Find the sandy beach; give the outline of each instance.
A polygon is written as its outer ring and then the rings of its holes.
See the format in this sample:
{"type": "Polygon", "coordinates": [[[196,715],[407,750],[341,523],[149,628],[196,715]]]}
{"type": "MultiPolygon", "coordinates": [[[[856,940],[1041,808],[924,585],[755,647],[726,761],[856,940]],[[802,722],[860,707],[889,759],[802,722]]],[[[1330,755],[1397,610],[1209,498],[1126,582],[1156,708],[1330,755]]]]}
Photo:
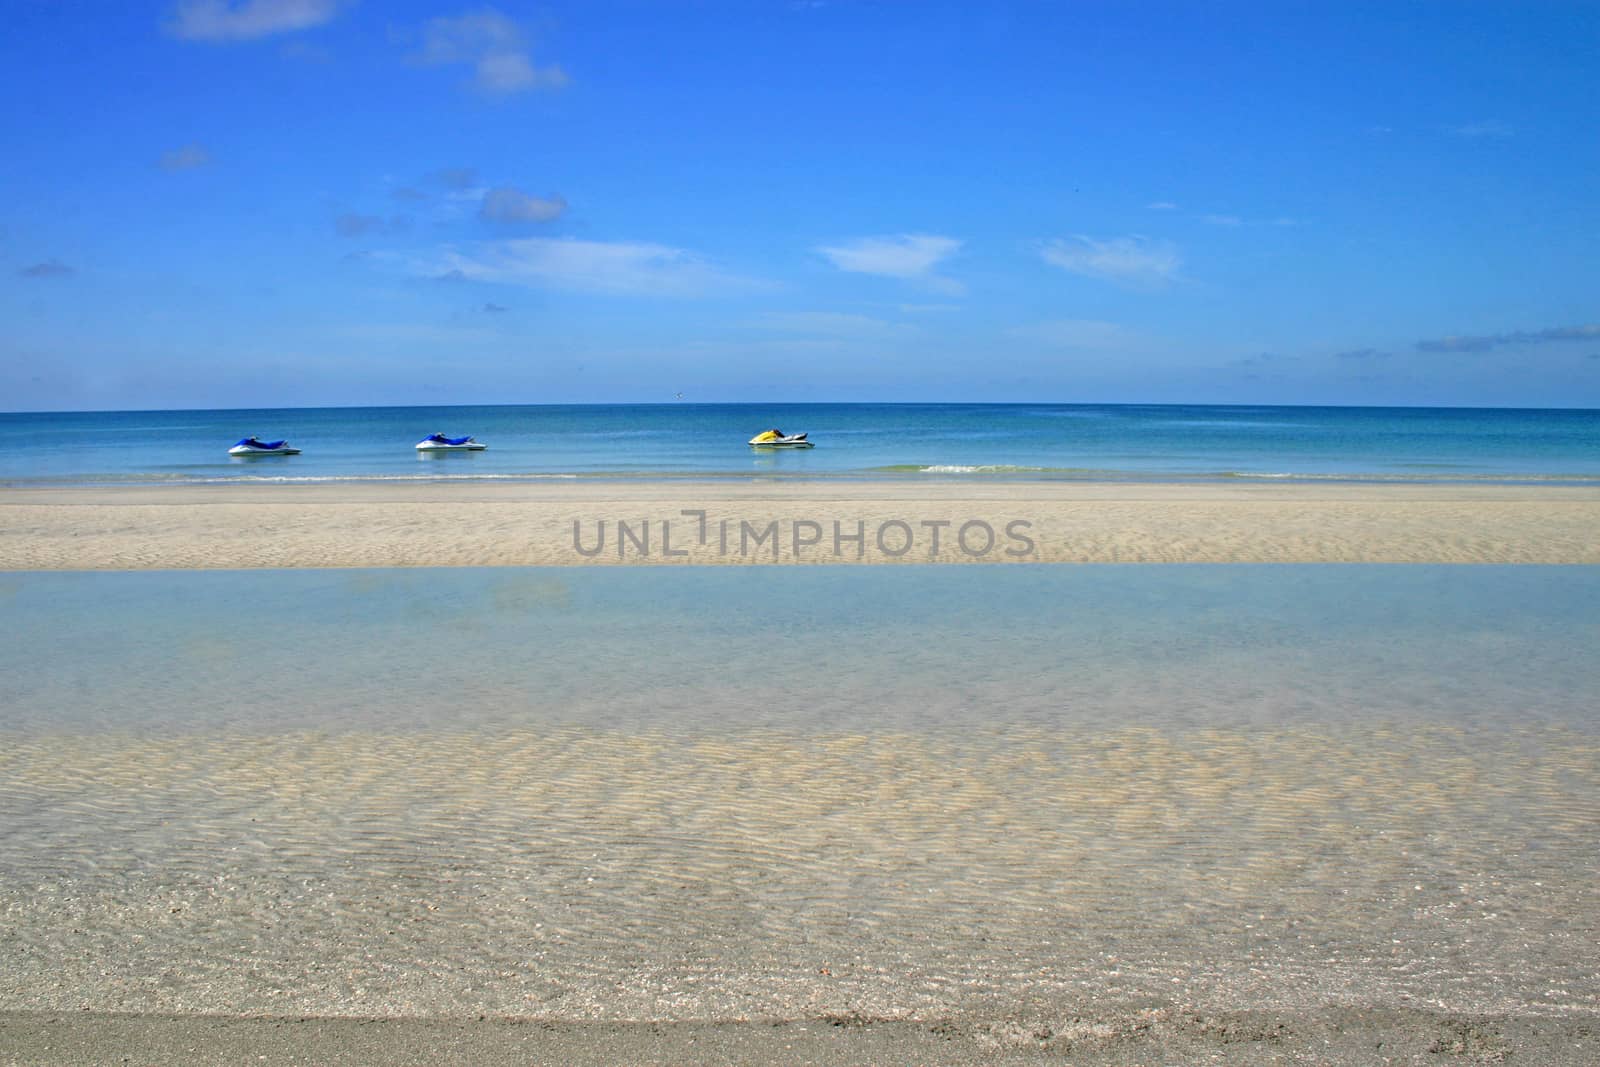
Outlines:
{"type": "Polygon", "coordinates": [[[774,1064],[861,1065],[865,1064],[1034,1065],[1066,1063],[1104,1067],[1158,1064],[1365,1066],[1383,1064],[1474,1065],[1521,1061],[1554,1067],[1590,1067],[1600,1056],[1596,1017],[1549,1019],[1504,1018],[1396,1008],[1214,1013],[1149,1009],[1027,1023],[1012,1019],[975,1024],[944,1020],[913,1022],[840,1016],[799,1021],[579,1024],[508,1018],[428,1019],[184,1016],[0,1012],[0,1061],[8,1064],[123,1065],[279,1063],[329,1065],[441,1064],[486,1067],[541,1065],[774,1064]]]}
{"type": "MultiPolygon", "coordinates": [[[[12,737],[0,757],[9,862],[0,897],[10,935],[0,945],[0,1063],[316,1062],[321,1063],[1043,1063],[1591,1063],[1600,1053],[1600,994],[1592,970],[1596,747],[1588,730],[1410,718],[1427,689],[1396,690],[1386,719],[1323,674],[1328,704],[1366,716],[1281,718],[1264,660],[1254,675],[1265,723],[1204,725],[1188,671],[1140,697],[1171,717],[1045,728],[1001,715],[981,729],[901,729],[867,716],[860,731],[608,727],[621,704],[566,726],[512,717],[463,728],[385,726],[356,712],[389,706],[374,683],[400,685],[421,662],[345,678],[293,729],[162,727],[153,734],[99,725],[93,702],[180,692],[143,669],[38,689],[90,718],[12,737]]],[[[1600,489],[1510,487],[665,481],[580,484],[31,489],[0,497],[0,569],[18,571],[596,565],[1112,562],[1600,563],[1600,489]]],[[[217,679],[219,706],[242,695],[228,672],[262,660],[219,636],[169,649],[178,671],[217,679]]],[[[569,610],[559,578],[493,593],[497,626],[569,610]]],[[[393,578],[328,575],[350,603],[385,594],[393,578]]],[[[643,716],[684,693],[641,685],[626,714],[643,716]]],[[[51,580],[177,582],[178,575],[57,575],[51,580]]],[[[871,680],[844,676],[839,700],[864,710],[871,680]]],[[[776,677],[770,661],[747,657],[750,684],[776,677]]],[[[989,707],[979,667],[963,692],[989,707]]],[[[260,701],[288,688],[250,674],[260,701]]],[[[308,647],[308,663],[357,661],[308,647]]],[[[1470,704],[1441,677],[1439,701],[1470,704]]],[[[907,673],[899,701],[924,707],[907,673]]],[[[203,716],[186,689],[174,705],[203,716]]]]}
{"type": "Polygon", "coordinates": [[[0,570],[663,564],[1133,562],[1600,563],[1600,488],[1353,485],[1122,485],[1071,483],[722,482],[665,481],[518,485],[348,485],[12,490],[0,497],[0,570]]]}

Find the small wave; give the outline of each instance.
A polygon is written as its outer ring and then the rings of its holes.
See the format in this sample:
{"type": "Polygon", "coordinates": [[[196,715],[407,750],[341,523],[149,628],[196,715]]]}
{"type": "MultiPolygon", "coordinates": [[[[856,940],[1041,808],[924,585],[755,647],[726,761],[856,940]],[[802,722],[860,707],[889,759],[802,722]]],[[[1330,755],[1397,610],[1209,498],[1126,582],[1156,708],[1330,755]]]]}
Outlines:
{"type": "Polygon", "coordinates": [[[473,474],[359,474],[337,475],[243,475],[207,476],[158,474],[82,476],[65,478],[10,479],[0,484],[12,488],[43,487],[160,486],[224,485],[237,484],[332,484],[378,482],[415,482],[420,483],[498,481],[514,482],[577,479],[584,476],[576,473],[477,473],[473,474]]]}
{"type": "MultiPolygon", "coordinates": [[[[1058,467],[1006,464],[937,464],[917,463],[837,470],[808,470],[791,476],[820,481],[937,477],[1166,484],[1242,481],[1265,481],[1295,483],[1517,485],[1590,487],[1600,485],[1600,473],[1521,473],[1430,471],[1426,472],[1361,471],[1321,472],[1058,467]]],[[[227,474],[207,475],[167,472],[68,475],[0,478],[0,488],[22,489],[52,487],[65,488],[260,485],[483,483],[533,483],[551,480],[676,482],[685,481],[789,480],[788,474],[742,470],[627,468],[609,470],[542,472],[283,474],[227,474]]]]}
{"type": "Polygon", "coordinates": [[[866,473],[889,474],[973,474],[1060,474],[1081,475],[1112,474],[1116,472],[1078,468],[999,464],[970,465],[954,464],[896,464],[869,468],[866,473]]]}
{"type": "Polygon", "coordinates": [[[277,476],[255,475],[186,479],[187,483],[222,484],[238,482],[291,483],[400,482],[485,481],[519,481],[553,479],[577,479],[579,475],[571,473],[527,473],[523,474],[449,474],[375,475],[277,476]]]}
{"type": "Polygon", "coordinates": [[[370,482],[433,482],[518,481],[579,478],[576,473],[478,474],[391,474],[303,476],[289,475],[247,475],[184,479],[184,484],[221,484],[244,483],[304,484],[370,482]]]}
{"type": "Polygon", "coordinates": [[[1437,483],[1460,482],[1502,484],[1557,484],[1592,485],[1600,482],[1600,473],[1549,474],[1545,473],[1449,473],[1437,472],[1409,474],[1377,472],[1289,472],[1221,471],[1204,477],[1235,479],[1269,479],[1303,481],[1329,481],[1379,483],[1437,483]]]}
{"type": "Polygon", "coordinates": [[[950,465],[945,464],[920,467],[922,473],[1045,473],[1060,469],[1034,466],[1006,465],[950,465]]]}
{"type": "Polygon", "coordinates": [[[1162,421],[1161,425],[1196,428],[1261,429],[1287,429],[1303,432],[1319,430],[1325,428],[1311,423],[1220,419],[1175,419],[1162,421]]]}

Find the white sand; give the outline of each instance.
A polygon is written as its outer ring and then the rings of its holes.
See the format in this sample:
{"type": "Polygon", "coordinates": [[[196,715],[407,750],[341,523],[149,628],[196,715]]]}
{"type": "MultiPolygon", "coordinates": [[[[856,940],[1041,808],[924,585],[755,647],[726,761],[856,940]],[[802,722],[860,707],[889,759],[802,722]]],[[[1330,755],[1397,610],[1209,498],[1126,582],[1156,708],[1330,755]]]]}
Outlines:
{"type": "Polygon", "coordinates": [[[794,483],[658,481],[635,483],[476,485],[345,485],[21,490],[0,497],[0,570],[553,565],[636,563],[697,564],[905,562],[1283,562],[1600,563],[1600,488],[1331,485],[1200,486],[1033,483],[794,483]],[[588,557],[575,544],[594,551],[601,521],[608,531],[604,549],[588,557]],[[618,550],[617,522],[627,523],[634,537],[618,550]],[[705,543],[700,543],[700,518],[684,511],[706,512],[705,543]],[[955,538],[968,523],[965,549],[955,538]]]}
{"type": "Polygon", "coordinates": [[[214,733],[143,737],[108,732],[13,738],[0,756],[0,799],[11,857],[0,890],[0,1010],[415,1017],[528,1016],[569,1021],[806,1019],[855,1013],[875,1019],[1070,1019],[1077,1010],[1164,1004],[1203,1010],[1305,1011],[1335,1005],[1423,1005],[1436,1010],[1523,1016],[1600,1013],[1600,984],[1592,965],[1592,860],[1600,747],[1581,731],[1544,726],[1487,738],[1481,729],[1375,718],[1353,723],[1186,729],[1005,725],[927,733],[738,731],[697,734],[515,728],[498,731],[214,733]]]}

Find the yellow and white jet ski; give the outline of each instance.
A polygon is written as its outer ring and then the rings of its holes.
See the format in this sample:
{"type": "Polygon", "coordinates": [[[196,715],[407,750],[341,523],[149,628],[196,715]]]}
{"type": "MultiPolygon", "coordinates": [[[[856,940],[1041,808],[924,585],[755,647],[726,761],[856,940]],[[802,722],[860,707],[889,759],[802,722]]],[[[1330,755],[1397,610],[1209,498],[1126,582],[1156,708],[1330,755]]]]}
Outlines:
{"type": "Polygon", "coordinates": [[[807,439],[807,434],[803,433],[791,435],[784,435],[779,429],[771,429],[761,433],[754,437],[747,443],[751,446],[761,448],[810,448],[815,446],[807,439]]]}

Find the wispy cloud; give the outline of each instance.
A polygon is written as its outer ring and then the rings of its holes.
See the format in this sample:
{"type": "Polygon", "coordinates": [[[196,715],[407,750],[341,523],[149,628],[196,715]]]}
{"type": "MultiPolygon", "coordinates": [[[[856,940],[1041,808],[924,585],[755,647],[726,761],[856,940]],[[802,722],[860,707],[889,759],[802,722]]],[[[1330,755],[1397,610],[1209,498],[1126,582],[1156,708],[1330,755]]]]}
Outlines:
{"type": "Polygon", "coordinates": [[[427,66],[463,64],[473,67],[473,87],[486,94],[498,97],[540,88],[557,89],[569,84],[567,74],[557,64],[539,68],[533,63],[523,31],[515,21],[492,8],[451,18],[431,18],[422,28],[422,49],[414,58],[416,62],[427,66]]]}
{"type": "Polygon", "coordinates": [[[509,310],[507,307],[493,302],[486,302],[482,308],[483,313],[495,314],[504,313],[509,310]]]}
{"type": "Polygon", "coordinates": [[[173,172],[197,168],[210,163],[212,157],[205,147],[195,142],[179,148],[163,153],[157,163],[163,171],[173,172]]]}
{"type": "Polygon", "coordinates": [[[22,277],[36,279],[62,278],[71,276],[77,273],[75,269],[55,258],[51,258],[19,269],[18,274],[22,277]]]}
{"type": "Polygon", "coordinates": [[[456,190],[464,190],[473,187],[477,182],[477,171],[475,167],[442,167],[428,175],[431,181],[447,189],[456,190]]]}
{"type": "Polygon", "coordinates": [[[1227,228],[1268,226],[1277,227],[1290,227],[1299,225],[1300,221],[1290,216],[1278,216],[1270,219],[1250,218],[1228,213],[1206,213],[1195,216],[1197,220],[1207,225],[1227,228]]]}
{"type": "Polygon", "coordinates": [[[1106,279],[1128,284],[1154,285],[1174,280],[1183,262],[1175,246],[1168,242],[1150,240],[1138,235],[1101,240],[1079,235],[1071,238],[1046,241],[1040,249],[1040,256],[1049,264],[1081,275],[1106,279]]]}
{"type": "Polygon", "coordinates": [[[1439,339],[1417,341],[1415,347],[1418,351],[1437,353],[1464,353],[1485,352],[1501,347],[1542,344],[1560,342],[1591,342],[1600,340],[1600,324],[1587,324],[1578,326],[1556,327],[1533,331],[1516,331],[1491,335],[1461,336],[1454,335],[1439,339]]]}
{"type": "Polygon", "coordinates": [[[607,242],[551,238],[525,238],[484,243],[465,250],[450,249],[425,271],[436,277],[515,285],[533,288],[561,288],[602,293],[664,297],[701,297],[760,288],[762,283],[728,274],[688,250],[645,242],[607,242]]]}
{"type": "Polygon", "coordinates": [[[1333,354],[1334,359],[1349,360],[1368,360],[1388,357],[1391,353],[1371,348],[1362,348],[1337,352],[1333,354]]]}
{"type": "Polygon", "coordinates": [[[332,61],[333,53],[325,47],[300,40],[285,42],[279,53],[285,58],[295,62],[310,64],[325,64],[332,61]]]}
{"type": "Polygon", "coordinates": [[[341,4],[340,0],[244,0],[236,3],[229,0],[181,0],[167,26],[168,32],[181,39],[211,42],[228,42],[254,39],[276,34],[306,29],[328,22],[337,14],[341,4]]]}
{"type": "Polygon", "coordinates": [[[348,238],[356,238],[371,235],[405,231],[411,228],[413,219],[404,215],[397,215],[385,220],[382,216],[365,215],[349,211],[337,217],[334,222],[335,228],[340,236],[348,238]]]}
{"type": "Polygon", "coordinates": [[[495,331],[487,325],[482,325],[392,322],[373,322],[369,323],[347,323],[336,328],[337,334],[362,340],[396,343],[451,344],[476,343],[498,340],[495,331]]]}
{"type": "MultiPolygon", "coordinates": [[[[1286,355],[1267,351],[1231,360],[1225,366],[1248,369],[1253,368],[1266,368],[1270,366],[1281,369],[1286,364],[1292,364],[1298,361],[1299,357],[1286,355]]],[[[1259,375],[1246,375],[1247,378],[1255,378],[1259,375]]]]}
{"type": "Polygon", "coordinates": [[[1124,349],[1130,346],[1134,339],[1131,333],[1119,324],[1105,321],[1080,319],[1061,319],[1014,327],[1007,331],[1010,336],[1042,343],[1056,348],[1100,351],[1124,349]]]}
{"type": "Polygon", "coordinates": [[[480,220],[498,224],[512,224],[550,221],[560,216],[567,207],[566,201],[558,195],[542,198],[529,195],[511,187],[497,187],[484,194],[479,213],[480,220]]]}
{"type": "Polygon", "coordinates": [[[942,292],[958,295],[966,290],[960,282],[935,274],[935,268],[958,251],[962,245],[961,240],[944,236],[921,234],[859,238],[842,244],[815,248],[839,270],[918,281],[942,292]]]}
{"type": "Polygon", "coordinates": [[[868,339],[882,339],[916,333],[918,328],[907,324],[895,323],[855,313],[824,311],[800,311],[796,312],[769,312],[762,315],[751,324],[758,328],[804,335],[868,339]]]}
{"type": "Polygon", "coordinates": [[[1458,136],[1471,139],[1504,139],[1514,136],[1515,130],[1509,123],[1495,119],[1488,119],[1451,127],[1450,132],[1458,136]]]}
{"type": "Polygon", "coordinates": [[[1179,209],[1176,203],[1168,201],[1158,201],[1146,204],[1147,210],[1164,211],[1173,211],[1179,209]]]}

